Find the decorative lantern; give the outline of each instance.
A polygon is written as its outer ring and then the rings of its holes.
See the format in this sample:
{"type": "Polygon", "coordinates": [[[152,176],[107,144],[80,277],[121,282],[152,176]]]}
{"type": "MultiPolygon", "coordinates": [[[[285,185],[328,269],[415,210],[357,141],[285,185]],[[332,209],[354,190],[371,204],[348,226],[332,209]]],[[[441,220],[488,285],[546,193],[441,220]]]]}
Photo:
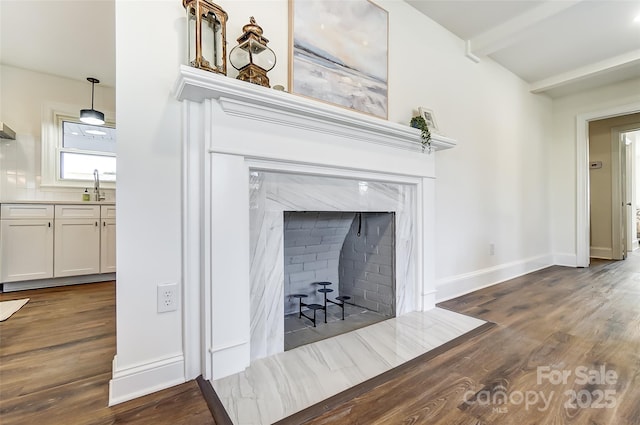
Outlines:
{"type": "Polygon", "coordinates": [[[230,54],[230,62],[234,68],[239,71],[238,79],[267,87],[270,87],[267,72],[274,68],[276,61],[275,53],[267,46],[268,40],[262,36],[263,32],[262,28],[256,24],[254,17],[250,17],[250,23],[243,27],[244,33],[236,41],[240,44],[233,48],[230,54]]]}
{"type": "Polygon", "coordinates": [[[207,0],[183,0],[182,2],[187,12],[188,40],[189,38],[188,54],[189,64],[194,67],[226,75],[226,29],[227,13],[215,4],[207,0]]]}

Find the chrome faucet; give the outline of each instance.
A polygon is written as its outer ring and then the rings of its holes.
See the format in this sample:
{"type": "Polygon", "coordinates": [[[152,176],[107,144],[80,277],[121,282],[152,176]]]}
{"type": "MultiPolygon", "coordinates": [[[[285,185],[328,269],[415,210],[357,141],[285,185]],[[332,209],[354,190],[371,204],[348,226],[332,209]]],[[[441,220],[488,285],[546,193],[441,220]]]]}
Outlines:
{"type": "Polygon", "coordinates": [[[97,169],[94,169],[93,175],[94,177],[94,196],[96,201],[101,201],[105,200],[105,196],[100,194],[100,186],[99,173],[97,169]]]}

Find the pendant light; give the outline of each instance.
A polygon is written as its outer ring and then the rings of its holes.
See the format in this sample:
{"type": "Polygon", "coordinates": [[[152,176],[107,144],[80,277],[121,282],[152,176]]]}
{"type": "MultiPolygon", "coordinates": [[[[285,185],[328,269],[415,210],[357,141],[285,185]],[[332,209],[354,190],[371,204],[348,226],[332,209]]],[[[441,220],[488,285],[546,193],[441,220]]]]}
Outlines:
{"type": "Polygon", "coordinates": [[[105,122],[104,117],[104,113],[94,109],[94,88],[95,84],[101,82],[97,79],[92,77],[88,77],[87,80],[92,83],[91,109],[82,109],[80,112],[80,121],[87,124],[96,125],[103,125],[105,122]]]}

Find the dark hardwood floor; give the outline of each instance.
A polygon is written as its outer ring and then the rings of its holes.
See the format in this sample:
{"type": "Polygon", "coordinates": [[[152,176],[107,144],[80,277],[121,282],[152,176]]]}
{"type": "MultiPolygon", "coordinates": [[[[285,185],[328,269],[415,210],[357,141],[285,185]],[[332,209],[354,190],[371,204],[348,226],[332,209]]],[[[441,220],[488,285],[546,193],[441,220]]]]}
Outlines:
{"type": "Polygon", "coordinates": [[[0,294],[0,301],[12,299],[30,298],[29,302],[8,320],[0,323],[0,425],[35,424],[42,425],[93,424],[97,425],[118,424],[215,424],[197,385],[194,381],[160,392],[108,408],[108,384],[111,377],[112,361],[116,350],[115,329],[115,282],[92,284],[0,294]]]}
{"type": "MultiPolygon", "coordinates": [[[[433,424],[482,425],[486,424],[547,425],[582,424],[640,425],[640,253],[622,262],[594,261],[589,269],[552,267],[440,304],[446,308],[494,322],[494,327],[425,362],[416,362],[394,374],[371,390],[338,405],[323,406],[319,415],[304,424],[433,424]]],[[[214,424],[196,384],[192,382],[110,408],[106,407],[112,359],[115,352],[114,284],[105,283],[0,295],[0,300],[30,297],[31,301],[9,320],[0,324],[0,424],[214,424]]]]}
{"type": "Polygon", "coordinates": [[[640,255],[634,253],[627,261],[613,262],[593,260],[591,268],[581,269],[552,267],[440,304],[446,308],[494,322],[497,326],[424,363],[400,369],[395,376],[372,390],[338,406],[324,406],[325,413],[304,423],[311,424],[440,424],[477,425],[486,424],[548,425],[582,424],[640,425],[640,255]]]}

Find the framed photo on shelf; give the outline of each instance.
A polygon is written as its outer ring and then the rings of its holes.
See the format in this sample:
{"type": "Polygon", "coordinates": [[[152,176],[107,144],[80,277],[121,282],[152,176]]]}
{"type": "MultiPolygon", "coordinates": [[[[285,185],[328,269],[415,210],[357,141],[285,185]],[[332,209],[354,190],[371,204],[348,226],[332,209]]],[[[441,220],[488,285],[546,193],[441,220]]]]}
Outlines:
{"type": "Polygon", "coordinates": [[[289,76],[289,90],[293,93],[369,114],[385,119],[388,117],[388,12],[368,0],[333,1],[325,0],[289,0],[290,33],[289,76]]]}
{"type": "Polygon", "coordinates": [[[418,110],[419,113],[425,121],[430,132],[433,133],[437,134],[439,133],[438,128],[436,124],[435,117],[433,111],[429,109],[423,107],[419,107],[418,110]]]}

